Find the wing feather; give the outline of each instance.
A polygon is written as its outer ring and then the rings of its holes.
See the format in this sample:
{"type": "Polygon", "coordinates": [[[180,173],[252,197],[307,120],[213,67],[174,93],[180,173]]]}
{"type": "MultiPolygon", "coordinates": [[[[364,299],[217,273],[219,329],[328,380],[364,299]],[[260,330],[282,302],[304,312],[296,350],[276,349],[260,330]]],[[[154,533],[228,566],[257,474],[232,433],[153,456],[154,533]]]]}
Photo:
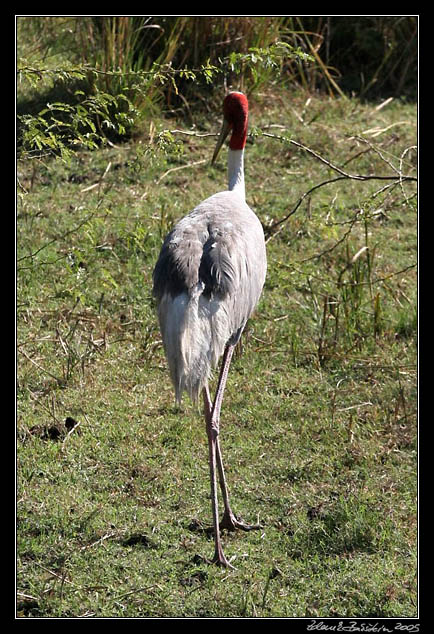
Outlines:
{"type": "Polygon", "coordinates": [[[161,332],[178,399],[185,388],[195,400],[227,343],[236,344],[260,297],[266,274],[266,259],[264,235],[260,222],[244,201],[232,192],[221,192],[204,201],[187,216],[180,220],[165,239],[153,275],[154,284],[153,293],[157,300],[161,332]]]}

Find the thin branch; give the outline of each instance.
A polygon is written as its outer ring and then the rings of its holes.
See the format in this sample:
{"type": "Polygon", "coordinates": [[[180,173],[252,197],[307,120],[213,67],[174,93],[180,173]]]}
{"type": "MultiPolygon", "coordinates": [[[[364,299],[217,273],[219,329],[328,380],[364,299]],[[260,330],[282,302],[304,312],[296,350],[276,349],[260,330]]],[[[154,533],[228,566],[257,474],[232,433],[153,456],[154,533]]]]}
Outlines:
{"type": "Polygon", "coordinates": [[[314,186],[305,192],[299,199],[295,205],[287,215],[280,219],[275,222],[264,230],[268,236],[267,242],[272,238],[275,233],[275,231],[279,226],[287,221],[297,210],[305,198],[311,193],[317,189],[325,185],[342,180],[347,179],[347,176],[342,176],[326,180],[314,186]]]}
{"type": "Polygon", "coordinates": [[[43,245],[38,249],[34,252],[28,255],[23,256],[17,259],[17,262],[21,262],[22,260],[34,258],[40,252],[55,242],[59,240],[63,240],[64,238],[78,230],[89,221],[91,220],[96,213],[96,210],[89,215],[80,222],[77,226],[63,234],[54,238],[48,242],[43,245]]]}
{"type": "Polygon", "coordinates": [[[172,168],[169,169],[160,176],[156,182],[157,185],[167,176],[171,173],[177,171],[188,168],[194,167],[205,163],[208,162],[208,159],[201,159],[201,160],[191,163],[179,166],[172,168]]]}
{"type": "Polygon", "coordinates": [[[22,349],[18,351],[30,362],[34,365],[41,371],[52,378],[57,382],[60,384],[63,382],[62,379],[53,374],[44,368],[36,362],[22,349]]]}
{"type": "Polygon", "coordinates": [[[173,134],[179,133],[177,134],[182,134],[190,136],[194,136],[198,138],[213,136],[215,136],[214,137],[219,135],[219,133],[208,132],[206,133],[201,133],[193,131],[188,131],[179,129],[169,130],[173,134]]]}
{"type": "Polygon", "coordinates": [[[352,219],[349,227],[340,239],[331,247],[318,254],[312,256],[299,261],[301,263],[309,261],[314,259],[318,259],[331,252],[341,244],[344,242],[351,232],[354,226],[358,219],[360,212],[357,212],[352,219]]]}
{"type": "Polygon", "coordinates": [[[205,74],[210,71],[216,73],[222,72],[220,68],[211,64],[204,65],[199,68],[183,68],[177,69],[172,67],[170,63],[164,64],[160,64],[154,63],[152,67],[148,70],[126,71],[122,69],[109,71],[105,71],[91,66],[85,65],[77,67],[63,68],[34,68],[30,66],[22,66],[17,69],[17,75],[23,74],[36,75],[40,80],[44,75],[58,75],[67,78],[76,76],[80,78],[87,73],[92,73],[96,75],[115,77],[135,77],[139,78],[156,77],[162,77],[165,73],[168,77],[201,74],[205,74]]]}
{"type": "MultiPolygon", "coordinates": [[[[357,286],[365,286],[378,284],[383,282],[391,278],[402,274],[408,271],[417,267],[417,261],[416,263],[410,264],[402,269],[393,272],[383,276],[384,277],[377,277],[371,281],[365,282],[358,282],[357,286]]],[[[301,270],[296,267],[297,264],[301,264],[316,257],[320,257],[324,254],[320,254],[312,258],[296,261],[295,263],[287,264],[281,263],[278,265],[296,272],[301,275],[305,275],[305,273],[301,270]]],[[[320,282],[329,282],[329,279],[316,274],[309,273],[309,277],[320,282]]],[[[276,318],[276,322],[279,319],[283,319],[284,317],[276,318]]],[[[317,293],[321,296],[325,295],[321,293],[317,293]]]]}
{"type": "Polygon", "coordinates": [[[84,193],[93,189],[97,187],[101,186],[103,180],[106,176],[110,169],[112,165],[112,162],[110,161],[107,166],[104,172],[98,181],[92,185],[89,186],[81,190],[81,193],[84,193]]]}
{"type": "Polygon", "coordinates": [[[333,170],[340,174],[344,177],[348,179],[364,181],[369,180],[397,180],[401,181],[404,180],[417,181],[417,177],[414,177],[398,173],[397,175],[387,175],[383,176],[374,174],[364,175],[356,174],[352,174],[345,171],[332,163],[310,148],[298,142],[284,136],[263,132],[262,135],[267,137],[274,138],[283,142],[291,144],[302,149],[310,154],[333,170]]]}

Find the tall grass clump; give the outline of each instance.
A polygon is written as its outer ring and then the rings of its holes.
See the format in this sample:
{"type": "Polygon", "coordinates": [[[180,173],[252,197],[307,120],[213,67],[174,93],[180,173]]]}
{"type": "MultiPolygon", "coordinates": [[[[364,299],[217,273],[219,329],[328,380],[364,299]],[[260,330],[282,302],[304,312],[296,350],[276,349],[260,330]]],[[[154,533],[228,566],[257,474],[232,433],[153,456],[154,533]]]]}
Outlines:
{"type": "MultiPolygon", "coordinates": [[[[185,68],[193,71],[212,66],[218,67],[233,53],[246,54],[252,49],[264,49],[281,40],[284,29],[284,18],[262,17],[213,17],[190,16],[172,17],[168,16],[152,17],[99,17],[91,18],[82,23],[82,28],[87,31],[89,46],[82,51],[82,60],[104,71],[119,69],[125,73],[129,71],[149,71],[158,67],[175,72],[185,68]]],[[[171,104],[180,91],[186,98],[197,90],[197,85],[188,81],[191,77],[186,73],[177,78],[176,87],[172,81],[167,83],[163,91],[159,91],[160,77],[153,84],[151,92],[161,98],[163,93],[166,104],[171,104]]],[[[244,77],[243,81],[248,82],[249,77],[244,77]]],[[[104,81],[111,82],[109,77],[104,81]]]]}
{"type": "MultiPolygon", "coordinates": [[[[85,34],[81,56],[88,64],[91,59],[105,71],[117,68],[126,70],[149,70],[153,64],[170,65],[173,69],[198,68],[208,63],[215,64],[234,53],[245,54],[252,49],[263,49],[282,41],[313,56],[317,63],[307,65],[297,64],[290,57],[280,66],[284,80],[300,83],[311,90],[324,89],[334,93],[351,92],[364,96],[386,93],[396,95],[414,93],[417,86],[418,23],[416,16],[315,16],[311,17],[265,16],[222,17],[218,16],[166,16],[104,17],[80,18],[80,28],[85,34]]],[[[248,88],[257,81],[249,70],[246,80],[248,88]]],[[[172,101],[174,92],[169,85],[165,95],[168,103],[172,101]]],[[[265,66],[260,71],[263,80],[270,79],[265,66]]]]}

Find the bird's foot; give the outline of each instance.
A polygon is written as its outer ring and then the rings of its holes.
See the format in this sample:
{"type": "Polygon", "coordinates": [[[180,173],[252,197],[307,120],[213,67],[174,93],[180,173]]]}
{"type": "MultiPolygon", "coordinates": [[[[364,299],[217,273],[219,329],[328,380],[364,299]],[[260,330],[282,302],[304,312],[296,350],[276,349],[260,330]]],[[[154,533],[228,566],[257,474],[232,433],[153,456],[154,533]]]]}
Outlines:
{"type": "Polygon", "coordinates": [[[225,529],[230,531],[241,530],[247,531],[260,529],[263,527],[259,524],[251,525],[252,524],[247,524],[235,516],[231,510],[225,511],[222,519],[220,523],[220,529],[225,529]]]}
{"type": "Polygon", "coordinates": [[[234,570],[235,570],[235,567],[231,564],[230,564],[225,555],[222,548],[220,547],[221,548],[216,548],[215,552],[214,557],[211,561],[211,562],[220,566],[234,570]]]}

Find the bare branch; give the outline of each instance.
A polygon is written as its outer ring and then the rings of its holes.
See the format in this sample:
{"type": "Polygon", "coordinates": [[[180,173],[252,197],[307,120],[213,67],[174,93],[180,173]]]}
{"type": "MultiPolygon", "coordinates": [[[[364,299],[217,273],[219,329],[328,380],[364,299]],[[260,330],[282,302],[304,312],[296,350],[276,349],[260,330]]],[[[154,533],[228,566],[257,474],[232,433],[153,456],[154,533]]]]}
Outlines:
{"type": "Polygon", "coordinates": [[[274,234],[276,229],[282,224],[286,222],[297,210],[305,198],[311,193],[317,189],[325,185],[342,180],[346,179],[346,176],[342,176],[324,181],[314,186],[304,193],[299,199],[296,204],[287,215],[275,222],[271,225],[264,230],[268,236],[267,241],[268,242],[274,234]]]}
{"type": "Polygon", "coordinates": [[[54,238],[48,242],[43,245],[33,253],[23,256],[17,259],[17,262],[21,262],[22,260],[29,259],[33,259],[36,255],[49,246],[58,240],[61,240],[78,230],[84,225],[92,219],[96,212],[97,211],[93,211],[93,212],[84,218],[77,226],[61,235],[54,238]]]}
{"type": "Polygon", "coordinates": [[[201,160],[191,163],[179,166],[172,168],[169,169],[160,176],[156,183],[157,185],[167,176],[171,173],[177,171],[188,168],[194,167],[198,165],[206,163],[209,159],[201,159],[201,160]]]}
{"type": "Polygon", "coordinates": [[[287,215],[275,222],[270,226],[265,229],[268,236],[267,243],[274,234],[277,228],[288,220],[297,210],[305,198],[311,193],[317,189],[331,183],[346,179],[351,180],[363,181],[374,180],[392,181],[386,188],[394,184],[398,184],[402,187],[403,181],[417,181],[417,177],[402,174],[402,159],[400,162],[400,168],[398,169],[392,165],[390,161],[386,160],[382,153],[376,148],[368,142],[369,149],[376,152],[384,162],[392,168],[395,174],[386,175],[372,174],[352,174],[335,165],[312,149],[298,142],[284,136],[263,132],[262,135],[270,138],[274,138],[282,142],[294,145],[299,148],[305,151],[334,171],[341,175],[338,177],[326,180],[314,186],[304,193],[287,215]]]}
{"type": "Polygon", "coordinates": [[[310,148],[298,142],[284,136],[276,135],[269,133],[263,132],[262,135],[268,137],[277,139],[283,142],[291,144],[302,149],[310,154],[333,170],[340,174],[344,177],[348,179],[364,181],[369,180],[397,180],[402,181],[404,180],[417,181],[417,177],[403,175],[399,172],[395,175],[381,175],[371,174],[367,175],[353,174],[346,172],[326,159],[310,148]]]}

